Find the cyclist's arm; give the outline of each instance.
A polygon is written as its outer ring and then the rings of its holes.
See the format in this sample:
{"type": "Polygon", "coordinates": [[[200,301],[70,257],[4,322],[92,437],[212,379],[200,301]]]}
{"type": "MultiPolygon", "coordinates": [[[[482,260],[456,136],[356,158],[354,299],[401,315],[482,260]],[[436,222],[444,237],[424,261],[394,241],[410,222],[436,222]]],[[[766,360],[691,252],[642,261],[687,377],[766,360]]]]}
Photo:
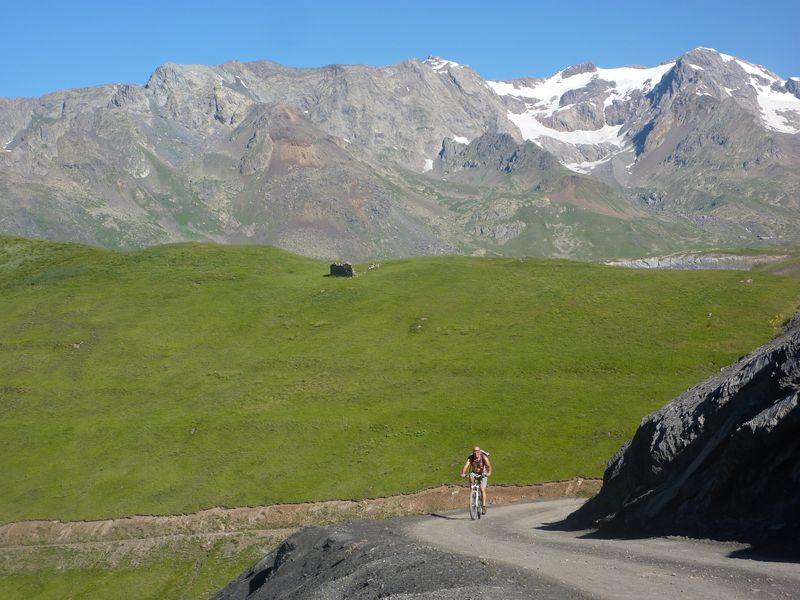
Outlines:
{"type": "Polygon", "coordinates": [[[487,455],[484,458],[486,466],[487,466],[487,471],[486,475],[490,477],[493,471],[493,468],[489,459],[487,455]]]}
{"type": "Polygon", "coordinates": [[[461,473],[461,477],[467,476],[466,475],[470,465],[470,461],[468,458],[463,467],[461,473]]]}

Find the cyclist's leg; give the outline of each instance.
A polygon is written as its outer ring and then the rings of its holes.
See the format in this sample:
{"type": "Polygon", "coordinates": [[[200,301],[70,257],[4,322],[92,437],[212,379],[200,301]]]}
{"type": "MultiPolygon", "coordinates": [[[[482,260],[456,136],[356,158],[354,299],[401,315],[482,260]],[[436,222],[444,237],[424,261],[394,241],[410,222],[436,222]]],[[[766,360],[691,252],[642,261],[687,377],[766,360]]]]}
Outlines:
{"type": "Polygon", "coordinates": [[[485,510],[487,503],[487,490],[488,478],[484,476],[481,480],[480,484],[482,504],[483,509],[485,510]]]}

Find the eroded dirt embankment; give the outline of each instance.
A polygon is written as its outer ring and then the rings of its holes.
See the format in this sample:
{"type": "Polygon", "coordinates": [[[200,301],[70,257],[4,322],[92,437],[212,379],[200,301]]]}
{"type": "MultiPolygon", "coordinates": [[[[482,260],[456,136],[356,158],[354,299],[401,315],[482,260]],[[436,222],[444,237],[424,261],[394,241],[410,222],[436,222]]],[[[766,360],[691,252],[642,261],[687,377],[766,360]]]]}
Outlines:
{"type": "MultiPolygon", "coordinates": [[[[468,489],[464,486],[441,486],[410,494],[357,501],[334,501],[233,508],[214,508],[190,514],[165,516],[138,516],[106,520],[66,522],[56,521],[23,521],[0,526],[0,548],[54,544],[76,544],[164,537],[178,535],[195,535],[282,529],[289,533],[292,529],[311,524],[325,525],[360,518],[384,518],[414,514],[420,514],[463,507],[467,505],[468,489]]],[[[521,500],[595,494],[599,489],[602,481],[578,478],[573,480],[529,486],[491,486],[490,491],[490,504],[507,504],[521,500]]]]}

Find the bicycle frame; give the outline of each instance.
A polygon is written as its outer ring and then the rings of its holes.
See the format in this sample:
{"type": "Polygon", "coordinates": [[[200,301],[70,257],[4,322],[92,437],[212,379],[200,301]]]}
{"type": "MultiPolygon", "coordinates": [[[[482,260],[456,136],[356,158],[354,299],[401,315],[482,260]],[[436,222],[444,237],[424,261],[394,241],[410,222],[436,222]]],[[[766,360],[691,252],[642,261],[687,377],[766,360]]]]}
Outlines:
{"type": "Polygon", "coordinates": [[[470,503],[469,507],[470,511],[470,518],[473,520],[482,518],[481,517],[482,498],[480,484],[485,475],[479,474],[470,474],[471,481],[470,492],[470,503]]]}

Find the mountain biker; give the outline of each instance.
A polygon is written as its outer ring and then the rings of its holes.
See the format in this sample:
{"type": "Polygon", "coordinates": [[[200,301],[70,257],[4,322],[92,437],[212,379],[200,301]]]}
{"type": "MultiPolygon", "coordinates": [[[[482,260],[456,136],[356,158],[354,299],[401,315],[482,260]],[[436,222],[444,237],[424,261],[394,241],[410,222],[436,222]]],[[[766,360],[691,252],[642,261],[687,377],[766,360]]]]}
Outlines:
{"type": "Polygon", "coordinates": [[[482,514],[486,515],[487,495],[486,487],[488,482],[488,478],[492,473],[493,468],[489,459],[488,453],[484,452],[479,446],[475,446],[472,453],[468,458],[461,471],[461,477],[467,477],[467,470],[470,470],[469,477],[471,486],[473,478],[477,476],[481,477],[480,482],[480,486],[482,502],[482,514]]]}

